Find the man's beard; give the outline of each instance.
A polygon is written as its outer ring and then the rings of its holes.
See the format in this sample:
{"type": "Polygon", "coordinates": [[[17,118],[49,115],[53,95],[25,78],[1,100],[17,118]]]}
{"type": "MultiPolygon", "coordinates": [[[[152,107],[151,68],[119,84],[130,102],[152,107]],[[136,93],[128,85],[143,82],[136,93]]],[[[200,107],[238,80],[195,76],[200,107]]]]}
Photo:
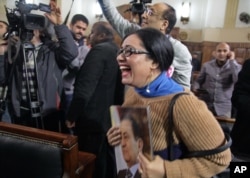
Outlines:
{"type": "Polygon", "coordinates": [[[73,35],[74,39],[74,40],[79,41],[83,39],[84,37],[80,34],[78,33],[73,35]],[[77,35],[81,36],[79,37],[81,38],[77,38],[77,35]]]}

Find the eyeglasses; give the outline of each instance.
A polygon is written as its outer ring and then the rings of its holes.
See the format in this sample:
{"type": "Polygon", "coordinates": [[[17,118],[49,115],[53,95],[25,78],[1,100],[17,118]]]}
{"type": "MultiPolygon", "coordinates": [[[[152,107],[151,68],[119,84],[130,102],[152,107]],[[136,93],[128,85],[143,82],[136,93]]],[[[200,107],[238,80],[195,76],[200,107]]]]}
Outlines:
{"type": "Polygon", "coordinates": [[[133,54],[151,54],[149,52],[145,51],[138,50],[130,47],[127,47],[120,49],[117,54],[118,55],[122,54],[124,57],[128,57],[132,55],[133,54]]]}
{"type": "Polygon", "coordinates": [[[153,12],[155,11],[150,8],[148,7],[147,6],[145,12],[147,16],[156,16],[160,15],[158,14],[155,12],[153,12]]]}

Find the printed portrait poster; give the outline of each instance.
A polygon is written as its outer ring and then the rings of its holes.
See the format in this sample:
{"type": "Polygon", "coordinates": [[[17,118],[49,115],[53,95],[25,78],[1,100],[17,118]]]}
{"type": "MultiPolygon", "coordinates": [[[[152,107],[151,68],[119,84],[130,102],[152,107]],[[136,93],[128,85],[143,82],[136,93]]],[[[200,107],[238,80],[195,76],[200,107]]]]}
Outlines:
{"type": "Polygon", "coordinates": [[[151,140],[151,126],[149,114],[149,107],[129,107],[115,106],[111,106],[110,109],[111,116],[112,126],[119,126],[121,131],[121,136],[122,136],[120,145],[115,147],[115,152],[117,169],[117,173],[122,170],[128,169],[128,165],[125,160],[128,155],[135,155],[137,159],[138,151],[139,149],[149,160],[153,160],[153,154],[151,140]],[[131,144],[133,145],[131,148],[131,144]],[[130,152],[135,151],[132,153],[130,152]]]}

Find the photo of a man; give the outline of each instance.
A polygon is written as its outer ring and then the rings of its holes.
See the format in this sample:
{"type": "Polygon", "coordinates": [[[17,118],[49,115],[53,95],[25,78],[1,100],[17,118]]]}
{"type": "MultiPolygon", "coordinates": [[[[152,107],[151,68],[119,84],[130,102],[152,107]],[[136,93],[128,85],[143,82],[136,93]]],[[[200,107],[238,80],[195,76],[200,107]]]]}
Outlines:
{"type": "Polygon", "coordinates": [[[117,178],[141,178],[141,176],[138,169],[139,169],[138,155],[141,151],[150,161],[152,158],[152,153],[150,129],[149,109],[146,107],[129,107],[115,106],[111,106],[111,111],[112,125],[118,126],[121,134],[120,143],[115,148],[116,161],[117,171],[117,178]]]}
{"type": "Polygon", "coordinates": [[[143,147],[143,141],[142,136],[139,131],[140,131],[140,127],[136,120],[132,117],[134,116],[128,114],[121,120],[120,127],[122,137],[121,140],[121,146],[123,157],[126,163],[127,163],[128,169],[124,169],[119,171],[118,174],[118,178],[140,178],[141,176],[138,170],[139,166],[139,164],[137,158],[138,154],[142,151],[143,147]]]}

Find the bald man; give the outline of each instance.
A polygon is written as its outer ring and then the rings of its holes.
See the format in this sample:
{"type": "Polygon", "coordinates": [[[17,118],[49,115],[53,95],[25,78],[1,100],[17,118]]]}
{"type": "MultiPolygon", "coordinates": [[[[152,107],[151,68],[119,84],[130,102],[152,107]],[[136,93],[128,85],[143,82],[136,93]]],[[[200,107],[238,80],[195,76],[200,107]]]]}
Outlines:
{"type": "Polygon", "coordinates": [[[141,28],[150,27],[155,28],[159,30],[169,38],[174,50],[174,56],[173,65],[172,65],[174,69],[172,77],[175,81],[184,87],[190,88],[190,84],[192,68],[191,61],[192,57],[187,47],[179,41],[171,37],[170,33],[176,23],[176,13],[174,8],[168,4],[163,2],[154,4],[147,7],[144,12],[141,16],[141,24],[139,25],[131,22],[123,18],[116,8],[111,0],[98,0],[102,8],[104,14],[107,19],[113,27],[119,34],[122,38],[128,34],[141,28]]]}
{"type": "Polygon", "coordinates": [[[238,78],[238,74],[241,69],[241,65],[236,62],[234,54],[230,49],[230,47],[227,43],[223,42],[216,46],[215,54],[215,58],[203,64],[199,75],[194,83],[193,89],[195,93],[199,89],[206,90],[208,95],[204,100],[207,104],[209,108],[215,116],[220,116],[231,117],[231,98],[233,89],[236,82],[238,78]]]}

